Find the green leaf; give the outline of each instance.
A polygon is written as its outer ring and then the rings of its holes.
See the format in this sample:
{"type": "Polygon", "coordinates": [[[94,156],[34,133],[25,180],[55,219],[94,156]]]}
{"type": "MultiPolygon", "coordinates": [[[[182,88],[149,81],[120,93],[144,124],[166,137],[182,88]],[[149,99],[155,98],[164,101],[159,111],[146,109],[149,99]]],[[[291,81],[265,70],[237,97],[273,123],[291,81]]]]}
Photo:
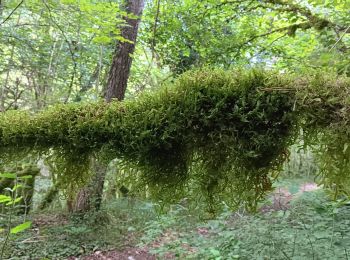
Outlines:
{"type": "Polygon", "coordinates": [[[219,257],[220,255],[220,251],[214,248],[212,248],[209,250],[212,255],[216,257],[219,257]]]}
{"type": "Polygon", "coordinates": [[[16,174],[10,173],[1,173],[0,176],[0,178],[17,179],[15,178],[17,177],[16,174]]]}
{"type": "Polygon", "coordinates": [[[2,195],[0,195],[0,203],[4,203],[8,202],[12,200],[10,196],[2,195]]]}
{"type": "Polygon", "coordinates": [[[31,175],[24,175],[26,176],[21,176],[17,178],[19,179],[30,179],[34,177],[31,175]]]}
{"type": "Polygon", "coordinates": [[[28,222],[25,222],[21,224],[16,226],[17,227],[11,228],[10,232],[11,234],[15,234],[23,231],[31,227],[32,222],[30,221],[26,221],[28,222]]]}
{"type": "Polygon", "coordinates": [[[22,200],[22,197],[19,197],[14,200],[10,199],[12,200],[6,204],[7,206],[15,204],[22,200]]]}
{"type": "Polygon", "coordinates": [[[22,186],[24,185],[18,184],[14,186],[12,190],[14,191],[18,189],[24,187],[22,186]]]}

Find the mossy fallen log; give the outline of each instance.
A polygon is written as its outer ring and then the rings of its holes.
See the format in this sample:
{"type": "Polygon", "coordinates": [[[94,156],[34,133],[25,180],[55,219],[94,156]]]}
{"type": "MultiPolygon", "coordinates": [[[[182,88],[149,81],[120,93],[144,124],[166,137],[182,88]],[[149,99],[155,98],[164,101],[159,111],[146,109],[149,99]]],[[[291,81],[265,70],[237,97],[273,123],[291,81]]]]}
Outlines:
{"type": "MultiPolygon", "coordinates": [[[[323,152],[324,161],[331,160],[325,158],[326,150],[333,146],[340,153],[346,152],[343,139],[348,137],[349,91],[350,79],[318,74],[298,77],[269,71],[256,70],[244,71],[203,70],[186,73],[172,85],[155,92],[144,94],[136,99],[122,102],[58,105],[36,114],[21,111],[8,112],[0,115],[0,155],[3,160],[11,160],[11,156],[28,151],[46,154],[52,161],[61,177],[67,185],[85,178],[89,168],[89,156],[93,153],[100,153],[108,160],[117,157],[122,161],[125,169],[130,168],[140,170],[142,182],[157,191],[161,190],[163,198],[167,190],[171,198],[175,199],[174,186],[181,195],[189,184],[193,187],[198,187],[209,201],[213,203],[215,195],[223,191],[235,204],[246,200],[253,208],[266,190],[271,189],[270,173],[279,170],[288,154],[288,149],[303,128],[305,146],[321,142],[318,149],[323,152]],[[329,134],[342,136],[341,144],[332,142],[329,134]]],[[[349,160],[349,152],[344,156],[349,160]]]]}

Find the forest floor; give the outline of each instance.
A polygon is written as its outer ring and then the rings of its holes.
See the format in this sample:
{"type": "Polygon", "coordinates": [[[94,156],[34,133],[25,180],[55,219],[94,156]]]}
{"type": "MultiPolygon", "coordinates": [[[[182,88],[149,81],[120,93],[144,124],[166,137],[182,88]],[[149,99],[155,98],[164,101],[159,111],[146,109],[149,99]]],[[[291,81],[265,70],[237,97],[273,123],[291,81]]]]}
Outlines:
{"type": "Polygon", "coordinates": [[[258,213],[253,215],[242,212],[226,211],[212,220],[203,220],[196,214],[181,206],[175,207],[167,214],[158,214],[154,210],[152,203],[142,202],[130,205],[127,201],[116,201],[99,213],[79,218],[69,217],[63,214],[43,213],[32,216],[33,224],[32,229],[12,238],[5,252],[7,259],[88,259],[123,259],[127,260],[170,259],[330,259],[349,259],[350,249],[350,222],[349,218],[350,208],[345,201],[330,201],[324,191],[311,182],[303,180],[287,180],[280,182],[274,192],[270,194],[258,213]]]}
{"type": "MultiPolygon", "coordinates": [[[[79,259],[90,260],[106,259],[137,260],[157,259],[155,255],[149,252],[177,240],[179,235],[176,231],[171,229],[164,233],[151,244],[142,248],[136,247],[127,248],[121,251],[116,250],[104,251],[97,251],[89,255],[82,257],[70,257],[71,260],[79,259]]],[[[285,186],[276,188],[274,192],[270,194],[269,200],[272,202],[260,208],[260,213],[265,214],[269,212],[280,211],[285,211],[291,209],[291,202],[302,195],[305,192],[317,191],[320,188],[314,182],[303,182],[299,184],[298,183],[297,192],[293,194],[289,191],[289,187],[285,186]]],[[[198,228],[197,230],[198,236],[208,237],[210,232],[208,228],[198,228]]],[[[170,251],[162,256],[163,259],[175,259],[178,257],[170,251]]],[[[196,249],[184,243],[180,246],[186,251],[196,251],[196,249]]]]}

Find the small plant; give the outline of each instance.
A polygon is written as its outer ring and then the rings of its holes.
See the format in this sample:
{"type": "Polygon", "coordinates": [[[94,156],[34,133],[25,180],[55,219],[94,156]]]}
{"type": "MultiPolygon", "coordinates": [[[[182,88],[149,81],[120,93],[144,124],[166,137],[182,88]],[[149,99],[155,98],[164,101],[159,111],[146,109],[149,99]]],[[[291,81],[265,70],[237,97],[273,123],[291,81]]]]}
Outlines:
{"type": "Polygon", "coordinates": [[[23,197],[24,196],[20,196],[20,190],[25,188],[24,184],[21,184],[21,181],[28,179],[33,177],[29,175],[19,177],[13,173],[0,173],[0,178],[10,179],[14,179],[14,185],[12,188],[8,187],[4,189],[4,194],[0,194],[0,204],[2,207],[2,209],[5,213],[6,219],[5,224],[5,228],[0,228],[0,233],[5,233],[5,237],[2,243],[0,259],[3,259],[4,252],[11,235],[13,235],[23,231],[31,227],[31,221],[26,221],[26,213],[24,216],[24,221],[17,225],[13,225],[13,219],[16,213],[17,208],[17,204],[22,201],[23,197]]]}

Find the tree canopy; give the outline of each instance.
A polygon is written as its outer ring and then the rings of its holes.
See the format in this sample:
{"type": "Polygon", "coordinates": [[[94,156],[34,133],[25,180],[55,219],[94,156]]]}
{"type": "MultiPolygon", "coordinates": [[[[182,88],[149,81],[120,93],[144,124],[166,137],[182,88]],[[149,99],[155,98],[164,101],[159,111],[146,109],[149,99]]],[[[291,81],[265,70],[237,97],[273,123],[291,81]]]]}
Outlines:
{"type": "MultiPolygon", "coordinates": [[[[222,67],[262,65],[292,71],[304,71],[311,68],[326,68],[339,74],[348,73],[349,63],[347,58],[349,50],[349,1],[304,0],[297,3],[285,0],[243,1],[196,1],[177,1],[155,0],[147,1],[139,33],[139,44],[136,48],[127,96],[129,98],[147,88],[156,88],[176,75],[196,66],[211,65],[222,67]]],[[[95,100],[100,97],[106,83],[116,41],[124,41],[120,29],[125,23],[124,17],[126,13],[120,6],[120,1],[40,1],[34,0],[26,1],[2,0],[0,16],[0,47],[2,59],[0,63],[1,81],[0,102],[3,110],[16,108],[39,109],[58,102],[67,102],[83,100],[95,100]]]]}

